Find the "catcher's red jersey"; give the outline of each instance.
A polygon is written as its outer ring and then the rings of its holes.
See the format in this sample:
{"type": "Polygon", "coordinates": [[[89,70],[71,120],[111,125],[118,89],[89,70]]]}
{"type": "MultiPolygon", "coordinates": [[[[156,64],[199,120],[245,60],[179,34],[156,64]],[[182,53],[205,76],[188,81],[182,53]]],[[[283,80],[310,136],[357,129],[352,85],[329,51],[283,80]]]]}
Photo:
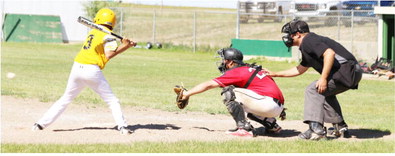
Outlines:
{"type": "MultiPolygon", "coordinates": [[[[281,91],[273,79],[265,74],[264,71],[259,71],[255,77],[247,88],[248,89],[253,91],[260,95],[264,96],[268,96],[280,100],[280,102],[284,104],[284,99],[281,91]]],[[[246,66],[241,66],[243,67],[238,67],[227,71],[221,76],[214,79],[213,80],[217,82],[221,87],[225,87],[230,85],[234,85],[236,87],[243,88],[255,70],[256,69],[246,66]]]]}

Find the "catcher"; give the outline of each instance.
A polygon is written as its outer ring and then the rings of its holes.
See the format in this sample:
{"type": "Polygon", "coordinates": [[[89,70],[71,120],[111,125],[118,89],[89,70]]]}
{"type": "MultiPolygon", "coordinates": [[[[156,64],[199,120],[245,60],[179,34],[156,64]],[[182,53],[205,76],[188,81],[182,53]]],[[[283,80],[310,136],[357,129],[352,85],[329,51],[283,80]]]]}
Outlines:
{"type": "Polygon", "coordinates": [[[243,62],[243,53],[237,49],[231,48],[225,48],[227,49],[222,49],[217,52],[222,59],[222,63],[218,68],[223,75],[197,85],[188,91],[182,87],[176,85],[175,90],[178,95],[177,98],[177,104],[182,110],[188,103],[190,96],[218,87],[223,87],[221,94],[223,97],[223,101],[236,123],[237,128],[226,131],[226,134],[238,136],[256,136],[255,130],[247,120],[248,118],[257,122],[263,125],[267,133],[275,134],[281,132],[281,127],[276,122],[275,117],[282,115],[285,119],[284,105],[284,99],[282,93],[274,81],[270,76],[267,76],[260,66],[256,66],[255,64],[250,65],[243,62]]]}

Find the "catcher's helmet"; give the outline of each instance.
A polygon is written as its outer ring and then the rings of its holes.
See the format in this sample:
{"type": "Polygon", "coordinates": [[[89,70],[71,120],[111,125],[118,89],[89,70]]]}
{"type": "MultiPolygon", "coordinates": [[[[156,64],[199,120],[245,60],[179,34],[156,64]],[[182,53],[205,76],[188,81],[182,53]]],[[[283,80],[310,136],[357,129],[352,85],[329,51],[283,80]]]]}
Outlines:
{"type": "Polygon", "coordinates": [[[114,12],[110,9],[106,8],[103,8],[99,10],[96,15],[94,19],[94,22],[97,24],[107,25],[113,27],[115,26],[116,22],[116,16],[114,12]]]}
{"type": "Polygon", "coordinates": [[[243,61],[243,55],[241,51],[237,49],[233,48],[224,48],[226,49],[222,49],[218,51],[219,56],[220,55],[222,59],[227,60],[231,60],[239,64],[240,65],[246,64],[243,61]]]}
{"type": "Polygon", "coordinates": [[[227,71],[228,70],[225,63],[224,64],[224,60],[231,60],[235,62],[240,66],[246,65],[245,64],[243,61],[243,55],[241,51],[237,49],[233,48],[224,48],[217,51],[218,54],[221,58],[222,59],[221,62],[217,62],[217,65],[220,72],[223,73],[227,71]],[[218,64],[219,63],[221,64],[218,64]]]}

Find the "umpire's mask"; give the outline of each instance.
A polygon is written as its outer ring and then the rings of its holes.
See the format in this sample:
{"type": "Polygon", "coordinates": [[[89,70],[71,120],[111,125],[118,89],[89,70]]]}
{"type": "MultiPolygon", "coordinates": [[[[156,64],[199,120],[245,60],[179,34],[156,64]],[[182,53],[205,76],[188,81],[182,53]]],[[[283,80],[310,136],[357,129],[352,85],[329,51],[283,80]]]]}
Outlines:
{"type": "Polygon", "coordinates": [[[292,47],[293,43],[293,38],[291,37],[291,33],[290,28],[291,30],[290,23],[291,22],[289,22],[285,24],[282,28],[281,32],[285,34],[282,37],[282,39],[284,43],[287,47],[292,47]]]}
{"type": "Polygon", "coordinates": [[[285,34],[282,37],[282,39],[284,43],[287,47],[292,47],[294,42],[292,36],[290,35],[297,33],[297,32],[302,33],[306,33],[310,32],[309,29],[309,28],[306,22],[299,20],[295,19],[285,24],[282,28],[281,32],[285,34]]]}

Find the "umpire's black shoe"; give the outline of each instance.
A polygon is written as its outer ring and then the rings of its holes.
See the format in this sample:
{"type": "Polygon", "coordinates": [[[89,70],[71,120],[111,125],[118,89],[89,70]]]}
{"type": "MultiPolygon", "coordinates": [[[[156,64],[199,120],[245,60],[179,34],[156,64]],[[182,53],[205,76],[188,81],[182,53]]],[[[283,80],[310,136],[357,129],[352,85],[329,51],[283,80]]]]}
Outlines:
{"type": "Polygon", "coordinates": [[[303,133],[302,133],[297,136],[301,139],[308,140],[319,140],[323,138],[326,138],[326,128],[321,125],[320,123],[311,121],[310,123],[309,121],[309,129],[303,133]]]}
{"type": "Polygon", "coordinates": [[[335,136],[336,137],[347,138],[351,138],[351,136],[348,129],[348,125],[343,121],[343,122],[337,124],[333,124],[333,127],[332,127],[328,129],[328,133],[335,136]]]}

